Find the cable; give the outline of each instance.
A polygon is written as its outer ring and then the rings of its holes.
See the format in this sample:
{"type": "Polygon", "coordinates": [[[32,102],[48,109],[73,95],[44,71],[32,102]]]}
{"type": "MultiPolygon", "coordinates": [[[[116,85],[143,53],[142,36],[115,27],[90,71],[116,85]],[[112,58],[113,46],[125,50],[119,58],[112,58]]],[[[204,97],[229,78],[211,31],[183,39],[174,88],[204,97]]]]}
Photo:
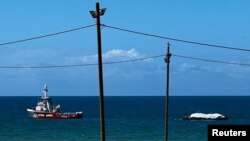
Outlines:
{"type": "MultiPolygon", "coordinates": [[[[63,68],[80,67],[92,66],[99,65],[96,63],[91,63],[87,64],[82,64],[64,65],[56,65],[38,66],[0,66],[0,69],[38,69],[55,68],[63,68]]],[[[237,65],[250,67],[250,64],[238,63],[234,62],[230,62],[214,60],[198,58],[187,56],[172,54],[172,56],[182,58],[194,60],[201,61],[216,63],[231,65],[237,65]]],[[[155,55],[157,56],[146,57],[142,58],[134,59],[119,61],[103,62],[104,65],[116,64],[132,62],[146,60],[156,58],[163,57],[166,55],[155,55]]]]}
{"type": "MultiPolygon", "coordinates": [[[[200,45],[204,46],[208,46],[218,48],[228,49],[242,51],[250,51],[249,49],[240,48],[236,48],[227,46],[216,45],[214,44],[204,43],[192,41],[179,39],[167,37],[146,33],[130,30],[117,27],[107,25],[103,24],[101,26],[122,31],[128,32],[132,33],[137,34],[148,36],[154,37],[157,38],[165,39],[174,41],[187,43],[192,44],[200,45]]],[[[34,40],[51,36],[53,36],[66,33],[75,31],[90,27],[94,26],[97,24],[93,24],[91,25],[85,26],[68,30],[63,31],[49,34],[39,36],[35,37],[13,41],[8,42],[4,43],[0,43],[0,46],[8,45],[17,43],[24,42],[32,40],[34,40]]]]}
{"type": "Polygon", "coordinates": [[[102,64],[112,64],[123,63],[132,62],[146,60],[150,59],[157,58],[165,56],[166,55],[156,55],[158,56],[154,56],[142,58],[130,60],[119,61],[109,62],[105,62],[102,64]]]}
{"type": "Polygon", "coordinates": [[[53,36],[66,33],[75,31],[80,30],[82,29],[91,27],[97,25],[95,24],[91,24],[93,25],[84,26],[68,30],[58,32],[44,35],[39,36],[35,37],[28,38],[14,41],[12,41],[4,43],[0,43],[0,46],[3,46],[17,43],[24,42],[32,40],[34,40],[47,37],[52,36],[53,36]]]}
{"type": "Polygon", "coordinates": [[[84,64],[68,65],[56,65],[40,66],[0,66],[0,69],[38,69],[42,68],[40,69],[45,68],[65,68],[76,67],[80,67],[89,66],[98,65],[96,64],[92,63],[94,64],[84,64]]]}
{"type": "MultiPolygon", "coordinates": [[[[90,63],[88,64],[83,64],[67,65],[56,65],[40,66],[0,66],[0,69],[32,69],[47,68],[63,68],[78,67],[83,67],[90,66],[99,65],[96,63],[90,63]]],[[[133,59],[121,61],[105,62],[102,63],[106,65],[113,64],[125,63],[139,61],[150,59],[162,57],[165,55],[156,55],[158,56],[145,57],[143,58],[133,59]]]]}
{"type": "Polygon", "coordinates": [[[233,65],[237,65],[250,67],[250,64],[239,63],[233,62],[220,61],[216,60],[212,60],[199,58],[191,57],[187,56],[177,55],[172,54],[172,56],[178,57],[181,58],[189,59],[201,61],[210,62],[224,64],[233,65]]]}
{"type": "Polygon", "coordinates": [[[212,47],[216,48],[220,48],[234,50],[242,51],[246,51],[250,52],[250,50],[248,49],[241,48],[237,48],[226,46],[212,44],[199,42],[192,41],[179,39],[169,37],[165,37],[163,36],[157,35],[141,32],[125,29],[117,27],[107,25],[103,24],[102,25],[102,26],[117,30],[124,31],[124,32],[128,32],[136,34],[140,34],[141,35],[153,37],[157,38],[170,40],[180,42],[186,43],[199,45],[212,47]]]}

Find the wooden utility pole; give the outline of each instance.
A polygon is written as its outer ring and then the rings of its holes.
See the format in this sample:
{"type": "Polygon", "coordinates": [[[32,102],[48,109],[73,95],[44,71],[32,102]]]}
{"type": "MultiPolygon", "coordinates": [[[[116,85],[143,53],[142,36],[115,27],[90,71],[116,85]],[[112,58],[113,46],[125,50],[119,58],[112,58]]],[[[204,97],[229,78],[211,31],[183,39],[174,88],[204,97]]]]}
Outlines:
{"type": "Polygon", "coordinates": [[[100,9],[99,3],[96,3],[96,11],[90,11],[92,17],[97,19],[97,38],[98,56],[98,62],[99,80],[99,88],[100,106],[100,124],[101,132],[100,130],[101,137],[101,141],[105,141],[105,127],[104,104],[104,96],[103,79],[103,74],[102,59],[102,55],[101,38],[101,31],[100,16],[104,15],[106,8],[100,9]]]}
{"type": "Polygon", "coordinates": [[[169,65],[171,56],[170,51],[170,44],[168,43],[167,53],[164,59],[166,64],[167,64],[167,76],[166,81],[167,79],[166,88],[166,99],[165,103],[166,101],[165,106],[165,141],[168,141],[168,115],[169,107],[168,109],[169,105],[169,65]]]}

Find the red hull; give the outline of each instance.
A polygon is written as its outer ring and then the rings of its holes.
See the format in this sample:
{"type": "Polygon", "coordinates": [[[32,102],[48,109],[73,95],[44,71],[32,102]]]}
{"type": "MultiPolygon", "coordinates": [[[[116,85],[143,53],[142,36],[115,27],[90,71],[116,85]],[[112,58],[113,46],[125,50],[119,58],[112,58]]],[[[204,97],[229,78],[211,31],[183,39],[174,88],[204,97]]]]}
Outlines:
{"type": "Polygon", "coordinates": [[[35,118],[48,119],[81,119],[82,117],[82,112],[70,113],[59,113],[43,112],[39,112],[33,111],[35,112],[29,112],[30,116],[31,117],[35,118]]]}

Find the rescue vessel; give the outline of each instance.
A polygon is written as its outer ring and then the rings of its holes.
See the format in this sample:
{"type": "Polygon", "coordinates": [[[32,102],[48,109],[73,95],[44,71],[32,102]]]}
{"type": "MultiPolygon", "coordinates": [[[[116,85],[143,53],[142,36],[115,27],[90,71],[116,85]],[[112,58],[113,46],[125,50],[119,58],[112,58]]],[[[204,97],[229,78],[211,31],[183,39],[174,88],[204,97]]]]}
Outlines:
{"type": "Polygon", "coordinates": [[[81,119],[83,116],[83,112],[79,111],[81,112],[61,112],[61,110],[60,105],[54,106],[51,99],[48,95],[48,87],[46,84],[44,87],[43,94],[39,101],[37,103],[36,107],[30,109],[28,108],[27,110],[28,116],[33,118],[50,119],[81,119]]]}

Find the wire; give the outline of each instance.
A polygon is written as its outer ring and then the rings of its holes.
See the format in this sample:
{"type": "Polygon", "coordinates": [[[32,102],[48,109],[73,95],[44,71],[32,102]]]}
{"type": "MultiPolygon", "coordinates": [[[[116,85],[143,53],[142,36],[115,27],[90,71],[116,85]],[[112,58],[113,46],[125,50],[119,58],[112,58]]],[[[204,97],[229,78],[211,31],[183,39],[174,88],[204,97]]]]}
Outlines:
{"type": "Polygon", "coordinates": [[[130,62],[141,61],[150,59],[157,58],[165,56],[166,55],[156,55],[158,56],[154,56],[142,58],[129,60],[119,61],[109,62],[105,62],[102,64],[111,64],[124,63],[130,62]]]}
{"type": "Polygon", "coordinates": [[[24,42],[32,40],[34,40],[47,37],[52,36],[53,36],[66,33],[75,31],[80,30],[82,29],[91,27],[97,25],[95,24],[91,24],[93,25],[84,26],[68,30],[58,32],[44,35],[39,36],[35,37],[28,38],[14,41],[12,41],[4,43],[0,43],[0,46],[3,46],[17,43],[24,42]]]}
{"type": "MultiPolygon", "coordinates": [[[[82,64],[64,65],[56,65],[38,66],[0,66],[0,69],[31,69],[48,68],[63,68],[80,67],[92,66],[99,65],[96,63],[91,63],[87,64],[82,64]]],[[[237,65],[250,67],[250,64],[239,63],[233,62],[220,61],[216,60],[205,59],[193,57],[180,55],[172,54],[172,56],[182,58],[194,60],[201,61],[216,63],[231,65],[237,65]]],[[[149,57],[134,59],[119,61],[103,62],[104,65],[116,64],[132,62],[139,61],[141,61],[156,58],[163,57],[166,55],[158,55],[149,57]]]]}
{"type": "MultiPolygon", "coordinates": [[[[64,65],[56,65],[38,66],[0,66],[0,69],[38,69],[55,68],[66,68],[79,67],[83,67],[99,65],[96,63],[90,63],[88,64],[82,64],[64,65]]],[[[238,63],[234,62],[230,62],[215,60],[205,59],[193,57],[180,55],[172,54],[172,56],[182,58],[194,60],[201,61],[216,63],[231,65],[237,65],[250,67],[250,64],[238,63]]],[[[104,65],[116,64],[132,62],[146,60],[156,58],[163,57],[166,55],[155,55],[157,56],[146,57],[142,58],[134,59],[119,61],[103,62],[104,65]]]]}
{"type": "Polygon", "coordinates": [[[239,63],[233,62],[220,61],[216,60],[205,59],[192,57],[180,55],[175,55],[173,54],[171,55],[177,57],[182,58],[189,59],[201,61],[210,62],[224,64],[233,65],[237,65],[250,67],[250,64],[239,63]]]}
{"type": "MultiPolygon", "coordinates": [[[[185,40],[173,38],[157,35],[141,32],[125,29],[117,27],[107,25],[103,24],[100,25],[103,27],[107,27],[109,28],[118,30],[132,33],[137,34],[148,36],[154,37],[157,38],[165,39],[174,41],[187,43],[192,44],[200,45],[204,46],[208,46],[218,48],[228,49],[242,51],[247,51],[249,52],[250,50],[248,49],[241,48],[237,48],[226,46],[217,45],[213,44],[197,42],[193,41],[185,40]]],[[[75,31],[90,27],[94,26],[97,24],[93,24],[91,25],[85,26],[68,30],[63,31],[49,34],[24,39],[13,41],[2,43],[0,43],[0,46],[3,46],[17,43],[24,42],[32,40],[34,40],[51,36],[53,36],[66,33],[75,31]]]]}
{"type": "Polygon", "coordinates": [[[83,64],[67,65],[55,65],[39,66],[0,66],[0,69],[33,69],[48,68],[63,68],[78,67],[89,66],[98,65],[96,64],[92,63],[94,64],[83,64]]]}
{"type": "Polygon", "coordinates": [[[136,34],[140,34],[141,35],[153,37],[157,38],[170,40],[180,42],[186,43],[199,45],[212,47],[216,48],[220,48],[234,50],[242,51],[246,51],[250,52],[250,50],[249,49],[239,48],[232,47],[219,45],[212,44],[199,42],[192,41],[179,39],[175,38],[168,37],[157,35],[141,32],[136,31],[132,30],[130,30],[122,28],[111,26],[103,24],[102,25],[102,26],[117,30],[124,31],[124,32],[128,32],[136,34]]]}
{"type": "MultiPolygon", "coordinates": [[[[83,64],[67,65],[55,65],[39,66],[0,66],[0,69],[32,69],[49,68],[66,68],[75,67],[79,67],[94,66],[99,64],[95,63],[90,63],[88,64],[83,64]]],[[[165,55],[159,55],[155,56],[147,57],[142,58],[134,59],[119,61],[107,62],[102,63],[106,65],[113,64],[125,63],[132,62],[146,60],[156,58],[162,57],[165,55]]]]}

